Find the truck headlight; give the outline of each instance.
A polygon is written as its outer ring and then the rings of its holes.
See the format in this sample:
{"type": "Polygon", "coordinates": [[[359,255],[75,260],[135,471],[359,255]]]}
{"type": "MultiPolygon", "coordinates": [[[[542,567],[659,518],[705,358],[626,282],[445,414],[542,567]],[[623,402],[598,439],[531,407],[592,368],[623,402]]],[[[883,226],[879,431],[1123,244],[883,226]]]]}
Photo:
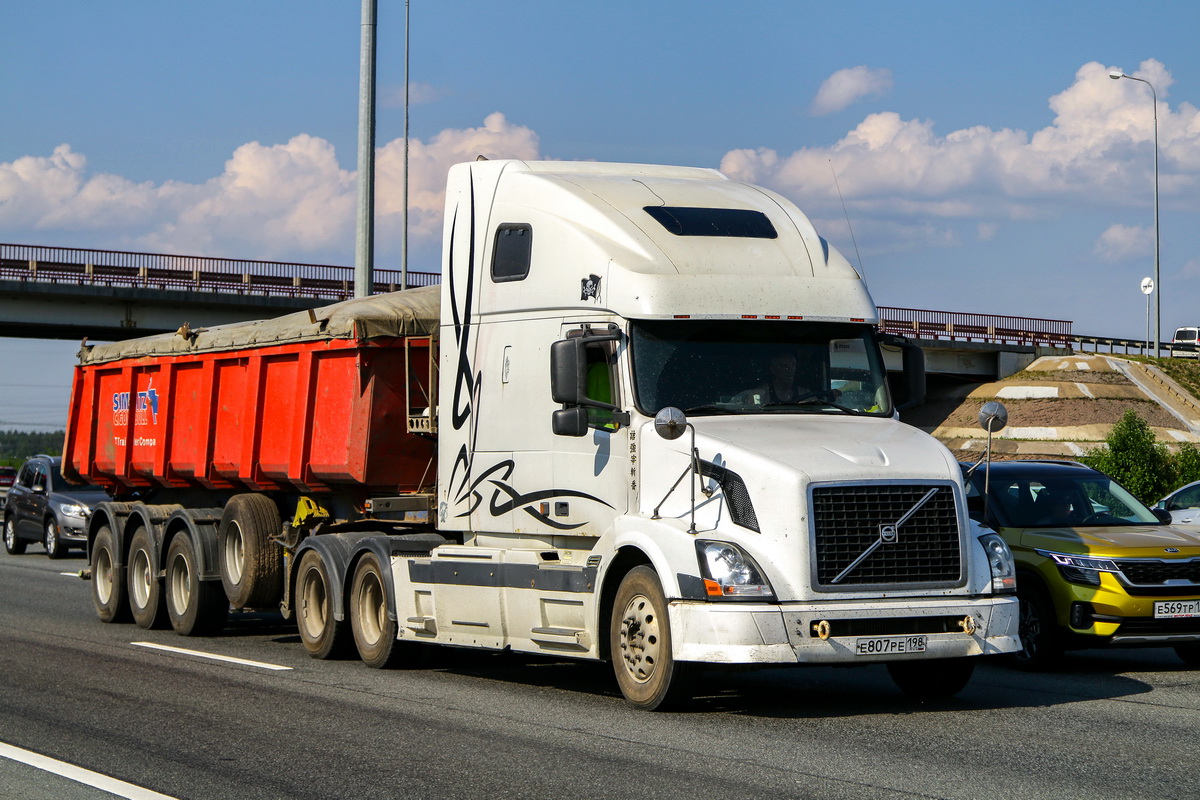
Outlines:
{"type": "Polygon", "coordinates": [[[729,599],[773,597],[773,591],[752,558],[737,546],[726,542],[698,540],[696,544],[700,569],[706,593],[710,599],[724,598],[729,599]]]}
{"type": "Polygon", "coordinates": [[[89,515],[90,509],[88,506],[79,504],[63,504],[59,510],[64,516],[83,519],[89,515]]]}
{"type": "Polygon", "coordinates": [[[991,533],[979,536],[979,541],[987,555],[992,578],[991,585],[994,594],[1010,594],[1016,592],[1016,581],[1015,562],[1008,546],[998,534],[991,533]]]}

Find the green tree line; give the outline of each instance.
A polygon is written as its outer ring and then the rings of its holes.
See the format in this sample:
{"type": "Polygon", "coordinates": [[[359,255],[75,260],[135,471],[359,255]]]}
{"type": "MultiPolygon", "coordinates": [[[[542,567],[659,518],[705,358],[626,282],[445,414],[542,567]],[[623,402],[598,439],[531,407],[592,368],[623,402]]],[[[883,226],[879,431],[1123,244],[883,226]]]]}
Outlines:
{"type": "Polygon", "coordinates": [[[21,464],[25,459],[36,454],[61,455],[65,434],[64,430],[53,432],[36,432],[9,430],[0,432],[0,464],[14,466],[21,464]]]}

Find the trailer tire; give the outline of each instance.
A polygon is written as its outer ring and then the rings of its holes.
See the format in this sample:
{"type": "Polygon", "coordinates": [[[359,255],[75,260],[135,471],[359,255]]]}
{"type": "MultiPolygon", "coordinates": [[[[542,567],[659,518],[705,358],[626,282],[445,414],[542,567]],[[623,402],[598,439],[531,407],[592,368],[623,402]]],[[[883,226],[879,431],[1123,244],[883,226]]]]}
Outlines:
{"type": "Polygon", "coordinates": [[[892,680],[901,691],[917,700],[925,701],[946,699],[955,695],[965,687],[971,678],[975,665],[975,659],[971,657],[958,658],[889,662],[887,668],[892,680]]]}
{"type": "Polygon", "coordinates": [[[137,530],[131,543],[126,571],[129,606],[135,623],[140,627],[147,629],[158,627],[165,627],[166,617],[162,585],[157,576],[157,565],[154,558],[151,537],[148,528],[142,527],[137,530]]]}
{"type": "Polygon", "coordinates": [[[231,605],[236,608],[258,608],[275,607],[279,602],[282,590],[283,562],[283,549],[270,538],[282,532],[282,521],[275,503],[266,495],[249,493],[236,495],[229,500],[223,511],[219,531],[219,558],[221,578],[225,593],[231,605]]]}
{"type": "Polygon", "coordinates": [[[662,710],[677,706],[691,697],[691,675],[694,665],[674,660],[667,601],[657,574],[649,566],[638,566],[625,575],[616,593],[610,628],[610,644],[614,671],[621,693],[631,705],[646,710],[662,710]]]}
{"type": "Polygon", "coordinates": [[[184,636],[201,636],[214,634],[222,628],[228,614],[229,604],[219,581],[201,581],[197,556],[190,536],[184,531],[174,536],[168,549],[164,592],[167,611],[171,625],[177,634],[184,636]]]}
{"type": "Polygon", "coordinates": [[[310,656],[317,659],[328,659],[341,657],[346,654],[348,639],[346,622],[336,620],[333,613],[332,586],[324,559],[318,551],[309,549],[303,553],[297,571],[294,607],[302,643],[310,656]]]}
{"type": "Polygon", "coordinates": [[[110,527],[106,525],[99,528],[91,548],[91,584],[93,603],[98,616],[104,623],[125,622],[129,617],[129,609],[125,596],[125,584],[119,574],[113,533],[110,527]]]}
{"type": "Polygon", "coordinates": [[[4,537],[4,544],[7,553],[11,555],[21,555],[25,553],[26,547],[26,542],[19,539],[16,530],[16,523],[13,515],[9,515],[5,520],[4,537]]]}
{"type": "Polygon", "coordinates": [[[367,553],[359,561],[354,573],[351,592],[350,615],[354,641],[360,658],[367,666],[378,669],[394,668],[402,662],[406,644],[397,640],[397,623],[390,618],[387,597],[387,584],[378,557],[372,553],[367,553]]]}

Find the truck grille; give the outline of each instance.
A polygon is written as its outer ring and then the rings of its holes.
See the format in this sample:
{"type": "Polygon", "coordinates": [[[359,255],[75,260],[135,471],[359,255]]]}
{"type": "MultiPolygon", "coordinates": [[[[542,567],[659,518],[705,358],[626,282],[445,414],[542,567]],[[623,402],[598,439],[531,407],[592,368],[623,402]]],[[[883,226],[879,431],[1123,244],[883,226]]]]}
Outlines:
{"type": "Polygon", "coordinates": [[[861,485],[812,487],[811,492],[815,579],[817,588],[836,590],[865,585],[930,584],[951,585],[961,581],[961,548],[953,487],[948,484],[868,484],[861,485]],[[883,541],[886,526],[894,526],[919,505],[917,510],[895,530],[894,541],[883,541]],[[873,544],[876,549],[847,571],[873,544]]]}

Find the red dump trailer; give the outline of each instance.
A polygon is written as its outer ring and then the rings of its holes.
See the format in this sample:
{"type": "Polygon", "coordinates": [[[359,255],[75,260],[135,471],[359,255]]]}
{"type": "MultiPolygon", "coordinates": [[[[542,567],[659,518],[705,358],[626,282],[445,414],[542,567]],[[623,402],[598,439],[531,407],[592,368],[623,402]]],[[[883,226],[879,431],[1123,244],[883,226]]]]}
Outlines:
{"type": "Polygon", "coordinates": [[[361,499],[373,492],[412,493],[434,482],[434,446],[428,409],[432,406],[434,355],[437,319],[437,287],[340,304],[311,314],[304,312],[273,320],[195,331],[185,327],[175,334],[85,349],[74,379],[63,472],[103,486],[117,497],[146,490],[199,489],[265,492],[346,493],[361,499]]]}

